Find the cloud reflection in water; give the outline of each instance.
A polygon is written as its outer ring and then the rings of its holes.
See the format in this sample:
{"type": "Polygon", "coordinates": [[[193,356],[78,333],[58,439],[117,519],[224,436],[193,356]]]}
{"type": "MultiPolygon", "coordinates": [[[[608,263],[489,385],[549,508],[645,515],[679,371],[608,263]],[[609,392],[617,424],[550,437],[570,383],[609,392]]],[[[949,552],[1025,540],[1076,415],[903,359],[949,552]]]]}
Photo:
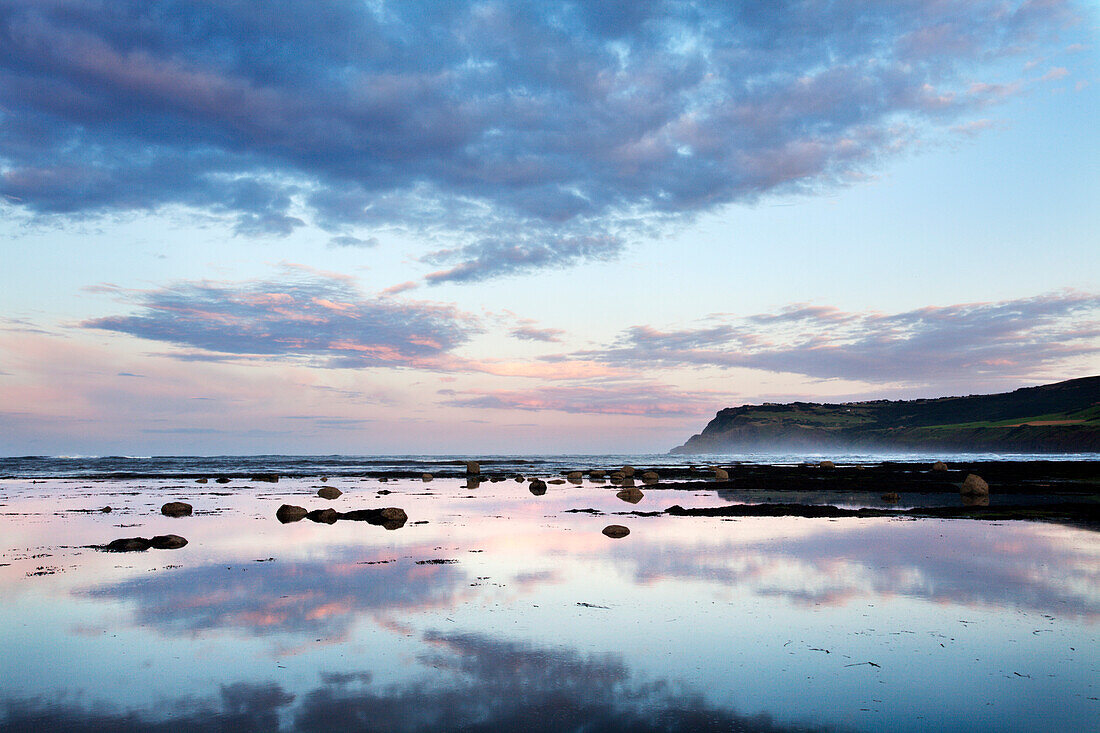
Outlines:
{"type": "MultiPolygon", "coordinates": [[[[900,595],[939,603],[1027,609],[1089,620],[1100,619],[1100,535],[1081,530],[1045,524],[1007,522],[994,527],[985,522],[944,521],[936,532],[929,532],[926,522],[858,520],[848,523],[818,523],[813,532],[762,538],[759,531],[769,519],[722,522],[712,542],[648,543],[640,541],[611,548],[616,560],[630,572],[637,583],[689,579],[747,588],[758,595],[778,597],[797,604],[843,605],[855,599],[900,595]]],[[[790,528],[789,521],[774,526],[790,528]]]]}
{"type": "Polygon", "coordinates": [[[295,731],[353,730],[358,731],[486,731],[509,730],[538,731],[584,730],[601,731],[745,731],[772,732],[808,729],[779,725],[766,716],[743,716],[707,703],[701,695],[664,680],[650,682],[636,679],[621,659],[613,655],[582,655],[573,650],[499,641],[482,635],[429,633],[423,638],[431,647],[419,661],[451,673],[383,687],[371,686],[369,673],[321,673],[321,685],[298,696],[273,683],[223,685],[215,701],[183,697],[159,706],[159,710],[177,712],[169,721],[146,711],[111,712],[92,706],[43,700],[0,702],[0,723],[7,732],[55,729],[74,731],[185,731],[232,730],[236,733],[277,729],[280,718],[295,731]]]}
{"type": "Polygon", "coordinates": [[[171,633],[232,629],[251,635],[286,634],[323,634],[342,638],[361,612],[407,611],[448,605],[468,582],[468,574],[456,565],[418,565],[405,558],[381,565],[346,559],[238,564],[211,564],[98,586],[87,591],[88,596],[134,602],[137,622],[171,633]]]}

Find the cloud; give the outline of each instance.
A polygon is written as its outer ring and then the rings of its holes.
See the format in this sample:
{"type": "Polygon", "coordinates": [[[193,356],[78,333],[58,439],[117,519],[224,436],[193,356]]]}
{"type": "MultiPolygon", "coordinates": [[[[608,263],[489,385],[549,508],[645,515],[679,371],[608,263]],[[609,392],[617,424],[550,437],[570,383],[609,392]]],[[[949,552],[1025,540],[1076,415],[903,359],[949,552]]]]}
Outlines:
{"type": "Polygon", "coordinates": [[[348,235],[339,235],[331,238],[329,242],[329,247],[344,247],[367,248],[376,247],[379,243],[377,238],[372,237],[364,239],[348,235]]]}
{"type": "Polygon", "coordinates": [[[308,222],[332,230],[340,247],[357,227],[391,227],[449,240],[426,260],[439,268],[428,280],[462,282],[616,256],[629,241],[663,223],[775,192],[805,191],[845,181],[905,148],[914,137],[944,129],[1021,88],[1013,79],[999,78],[1003,60],[1062,46],[1055,34],[1074,19],[1071,0],[947,0],[935,3],[834,3],[618,2],[533,2],[367,3],[351,0],[316,3],[117,0],[106,5],[69,0],[10,0],[0,5],[0,193],[6,205],[35,215],[98,216],[180,207],[229,218],[242,235],[283,236],[308,222]]]}
{"type": "Polygon", "coordinates": [[[441,389],[438,393],[451,398],[443,404],[460,407],[538,411],[552,410],[578,414],[629,415],[645,417],[672,417],[709,414],[717,398],[713,392],[696,390],[691,392],[677,391],[659,383],[638,381],[610,381],[558,386],[546,386],[525,390],[492,390],[459,392],[441,389]]]}
{"type": "Polygon", "coordinates": [[[98,318],[82,323],[85,328],[109,330],[198,350],[175,355],[179,358],[218,359],[229,356],[256,358],[312,358],[329,367],[430,367],[455,347],[465,343],[479,327],[475,319],[448,306],[424,302],[398,301],[388,297],[366,298],[346,279],[300,269],[281,281],[252,281],[239,283],[183,282],[161,289],[142,292],[118,291],[139,309],[134,315],[98,318]]]}
{"type": "Polygon", "coordinates": [[[510,335],[515,338],[521,340],[554,343],[560,342],[565,332],[561,329],[549,328],[538,328],[535,321],[528,319],[522,319],[517,327],[510,331],[510,335]]]}
{"type": "Polygon", "coordinates": [[[927,307],[896,314],[866,312],[846,313],[830,307],[795,305],[775,313],[753,315],[714,326],[676,331],[660,331],[649,326],[634,326],[609,350],[576,352],[573,357],[622,365],[742,367],[828,379],[837,378],[877,382],[929,383],[986,379],[1018,379],[1055,371],[1071,359],[1100,354],[1100,296],[1070,291],[1008,301],[927,307]]]}

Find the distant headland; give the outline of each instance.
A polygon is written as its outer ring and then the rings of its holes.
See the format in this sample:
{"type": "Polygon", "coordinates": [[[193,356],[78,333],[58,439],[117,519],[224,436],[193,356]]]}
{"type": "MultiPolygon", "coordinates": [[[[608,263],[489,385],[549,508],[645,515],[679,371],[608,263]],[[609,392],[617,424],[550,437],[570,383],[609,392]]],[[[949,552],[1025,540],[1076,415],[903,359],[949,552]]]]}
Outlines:
{"type": "Polygon", "coordinates": [[[674,454],[715,453],[786,449],[854,449],[865,450],[934,449],[983,452],[1100,452],[1100,375],[997,394],[898,401],[882,400],[833,404],[801,402],[742,406],[720,410],[704,430],[670,452],[674,454]]]}

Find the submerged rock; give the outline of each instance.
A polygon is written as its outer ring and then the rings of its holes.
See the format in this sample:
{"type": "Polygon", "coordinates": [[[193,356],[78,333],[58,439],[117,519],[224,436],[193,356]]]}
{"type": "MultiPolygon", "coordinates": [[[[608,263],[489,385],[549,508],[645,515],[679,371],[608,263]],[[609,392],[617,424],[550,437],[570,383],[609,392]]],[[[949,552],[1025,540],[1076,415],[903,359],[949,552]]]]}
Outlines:
{"type": "Polygon", "coordinates": [[[627,527],[621,525],[613,524],[605,527],[601,532],[608,537],[617,539],[629,535],[630,531],[627,527]]]}
{"type": "Polygon", "coordinates": [[[317,491],[317,495],[321,498],[331,500],[333,500],[341,496],[343,492],[335,487],[326,486],[321,488],[317,491]]]}
{"type": "Polygon", "coordinates": [[[529,489],[532,494],[538,496],[544,495],[547,490],[547,484],[543,481],[539,479],[533,479],[529,485],[529,489]]]}
{"type": "Polygon", "coordinates": [[[964,495],[979,496],[989,496],[989,486],[987,482],[975,474],[968,474],[960,488],[960,494],[964,495]]]}
{"type": "Polygon", "coordinates": [[[551,479],[545,482],[548,484],[555,485],[561,485],[567,482],[563,479],[551,479]]]}
{"type": "Polygon", "coordinates": [[[724,481],[729,480],[729,476],[728,472],[724,469],[720,468],[714,468],[715,479],[719,481],[724,481]]]}
{"type": "Polygon", "coordinates": [[[617,492],[616,497],[626,502],[633,504],[639,503],[644,497],[644,493],[639,489],[634,487],[630,487],[617,492]]]}
{"type": "Polygon", "coordinates": [[[284,505],[280,506],[276,513],[276,517],[282,524],[299,521],[307,516],[307,510],[302,507],[293,505],[284,505]]]}
{"type": "Polygon", "coordinates": [[[229,477],[221,476],[216,479],[216,483],[222,484],[226,484],[230,482],[230,478],[229,477]]]}
{"type": "Polygon", "coordinates": [[[468,475],[467,478],[467,483],[462,487],[468,489],[476,489],[480,487],[481,479],[474,475],[468,475]]]}
{"type": "Polygon", "coordinates": [[[659,482],[659,475],[654,471],[647,471],[642,474],[642,480],[644,484],[649,485],[655,484],[659,482]]]}
{"type": "Polygon", "coordinates": [[[889,492],[881,495],[881,499],[885,502],[894,503],[900,501],[900,495],[895,492],[889,492]]]}
{"type": "Polygon", "coordinates": [[[259,473],[251,476],[250,480],[256,482],[260,482],[277,483],[279,480],[279,475],[275,473],[259,473]]]}
{"type": "Polygon", "coordinates": [[[208,479],[206,478],[200,478],[195,481],[195,482],[199,484],[204,484],[208,483],[208,479]]]}
{"type": "Polygon", "coordinates": [[[184,502],[169,502],[162,505],[160,512],[164,515],[171,517],[179,517],[192,515],[193,509],[192,505],[184,502]]]}
{"type": "Polygon", "coordinates": [[[605,472],[602,470],[589,470],[589,478],[592,480],[603,480],[605,476],[605,472]]]}

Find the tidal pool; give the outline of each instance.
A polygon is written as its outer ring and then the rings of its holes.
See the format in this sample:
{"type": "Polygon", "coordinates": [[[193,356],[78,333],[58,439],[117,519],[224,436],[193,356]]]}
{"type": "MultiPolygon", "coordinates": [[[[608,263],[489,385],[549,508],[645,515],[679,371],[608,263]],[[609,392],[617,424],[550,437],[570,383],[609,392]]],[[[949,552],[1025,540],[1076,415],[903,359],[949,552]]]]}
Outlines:
{"type": "Polygon", "coordinates": [[[340,478],[322,484],[310,479],[201,485],[179,480],[88,481],[84,479],[0,482],[0,730],[765,730],[1091,730],[1100,718],[1100,533],[1046,523],[950,520],[751,518],[732,519],[616,514],[723,504],[715,493],[646,487],[638,505],[621,502],[607,484],[551,485],[542,497],[513,480],[464,489],[463,482],[340,478]],[[409,522],[396,531],[360,522],[279,524],[274,513],[282,503],[341,510],[395,506],[405,508],[409,522]],[[169,533],[189,539],[184,549],[110,554],[89,548],[117,538],[169,533]],[[164,518],[158,508],[171,499],[194,504],[191,517],[164,518]],[[345,495],[329,502],[314,495],[321,485],[337,486],[345,495]],[[631,534],[618,540],[601,534],[608,524],[624,524],[631,534]]]}

